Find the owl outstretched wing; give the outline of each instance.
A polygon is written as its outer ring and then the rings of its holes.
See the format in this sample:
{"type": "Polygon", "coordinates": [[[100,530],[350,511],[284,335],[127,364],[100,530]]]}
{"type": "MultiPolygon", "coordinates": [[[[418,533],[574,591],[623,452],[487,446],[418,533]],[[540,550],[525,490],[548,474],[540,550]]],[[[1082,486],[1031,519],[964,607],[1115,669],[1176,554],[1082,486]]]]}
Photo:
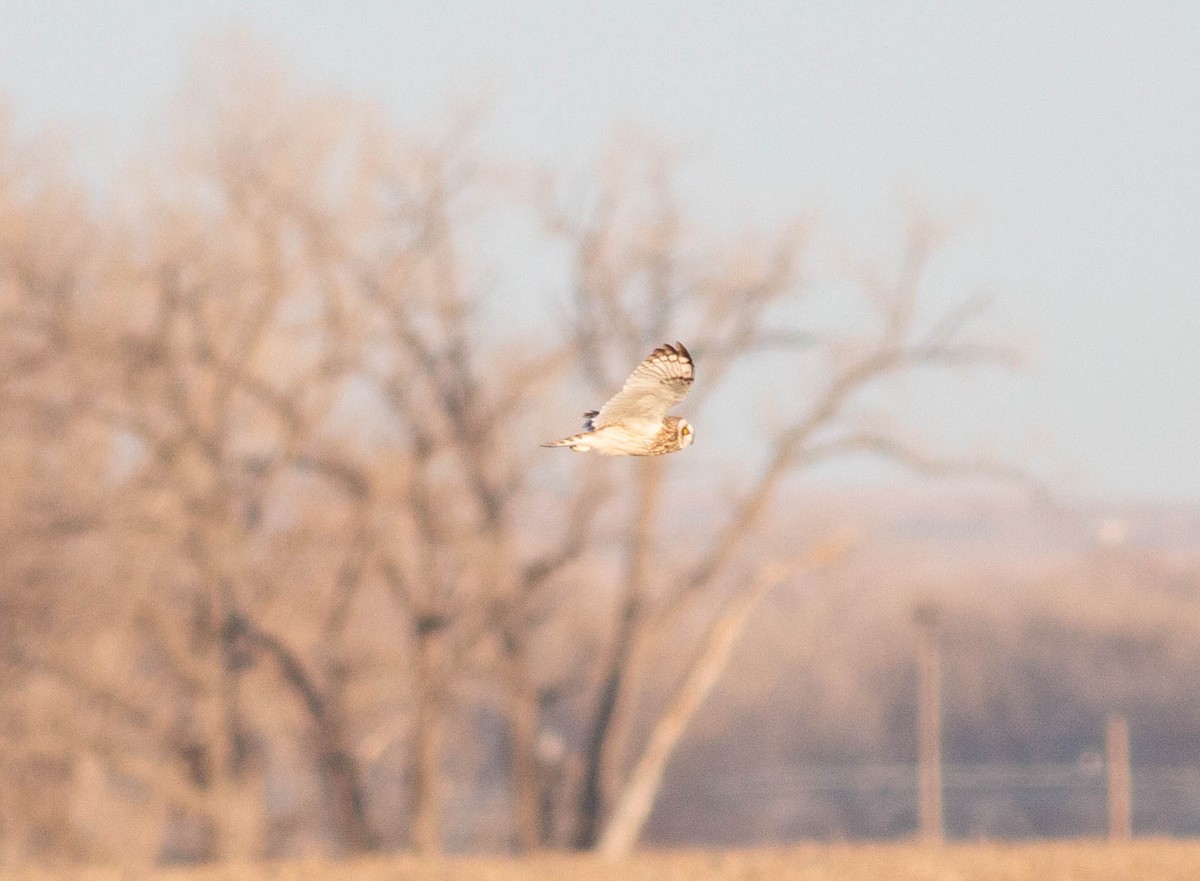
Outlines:
{"type": "Polygon", "coordinates": [[[691,355],[681,342],[674,345],[665,344],[657,348],[631,374],[620,391],[607,402],[590,420],[596,429],[616,423],[628,423],[640,420],[648,420],[658,425],[671,407],[684,399],[690,390],[694,377],[694,368],[691,355]]]}

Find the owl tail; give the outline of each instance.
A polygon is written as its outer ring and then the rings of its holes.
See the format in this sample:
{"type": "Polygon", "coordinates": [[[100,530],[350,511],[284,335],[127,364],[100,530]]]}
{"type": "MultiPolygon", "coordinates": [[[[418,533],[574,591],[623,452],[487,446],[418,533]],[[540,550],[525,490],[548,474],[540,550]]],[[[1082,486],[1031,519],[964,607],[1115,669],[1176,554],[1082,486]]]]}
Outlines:
{"type": "Polygon", "coordinates": [[[591,445],[586,442],[587,432],[585,432],[562,439],[541,444],[542,447],[570,447],[572,450],[581,452],[591,450],[591,445]]]}

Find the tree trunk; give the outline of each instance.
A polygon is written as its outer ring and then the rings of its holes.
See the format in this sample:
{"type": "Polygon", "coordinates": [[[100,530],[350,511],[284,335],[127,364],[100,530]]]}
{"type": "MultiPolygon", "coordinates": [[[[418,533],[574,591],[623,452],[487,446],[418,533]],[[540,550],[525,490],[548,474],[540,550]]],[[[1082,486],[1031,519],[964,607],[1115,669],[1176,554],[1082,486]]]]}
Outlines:
{"type": "Polygon", "coordinates": [[[285,643],[241,613],[231,611],[226,618],[224,637],[228,650],[236,651],[242,642],[271,656],[278,667],[284,683],[294,691],[308,715],[314,728],[315,764],[329,800],[335,839],[347,854],[360,854],[378,848],[378,838],[368,821],[361,769],[347,739],[344,713],[341,702],[341,678],[335,671],[329,674],[327,687],[321,688],[297,655],[285,643]]]}
{"type": "Polygon", "coordinates": [[[624,681],[632,651],[634,632],[640,617],[637,600],[631,598],[623,609],[614,648],[597,703],[584,752],[584,773],[580,796],[578,824],[574,844],[578,849],[591,849],[595,845],[604,808],[605,794],[602,773],[605,766],[605,753],[614,724],[617,703],[624,681]]]}
{"type": "Polygon", "coordinates": [[[412,839],[415,850],[421,855],[436,855],[442,852],[442,822],[444,787],[442,761],[444,706],[437,653],[439,639],[436,632],[418,633],[417,646],[417,683],[415,729],[415,772],[414,777],[412,839]]]}
{"type": "Polygon", "coordinates": [[[725,667],[734,643],[743,630],[752,612],[766,595],[786,576],[783,570],[773,567],[762,571],[752,585],[733,599],[709,631],[704,643],[688,667],[680,684],[652,731],[647,744],[622,791],[598,844],[598,850],[609,859],[627,855],[635,846],[655,801],[667,762],[690,722],[710,692],[725,667]]]}
{"type": "Polygon", "coordinates": [[[941,673],[939,639],[941,612],[935,603],[923,603],[913,610],[918,633],[918,800],[919,838],[926,843],[939,844],[944,840],[942,761],[941,752],[941,673]]]}
{"type": "Polygon", "coordinates": [[[1131,802],[1132,780],[1130,762],[1130,744],[1128,718],[1122,715],[1113,714],[1107,719],[1105,739],[1107,782],[1108,836],[1111,841],[1123,841],[1132,837],[1132,823],[1131,802]]]}
{"type": "Polygon", "coordinates": [[[211,815],[215,837],[213,857],[223,863],[247,863],[262,860],[266,834],[266,822],[262,781],[258,774],[245,774],[236,779],[218,780],[213,791],[214,808],[211,815]]]}
{"type": "Polygon", "coordinates": [[[620,711],[634,661],[644,613],[645,587],[654,525],[657,519],[664,464],[654,458],[643,463],[639,475],[639,495],[634,527],[627,553],[625,588],[612,649],[604,673],[584,752],[584,768],[574,846],[580,849],[590,849],[595,846],[608,800],[611,796],[611,780],[619,770],[629,713],[620,711]]]}
{"type": "Polygon", "coordinates": [[[321,722],[318,770],[328,793],[336,839],[346,853],[354,855],[367,853],[378,849],[379,840],[368,819],[361,767],[347,742],[340,706],[329,710],[321,722]]]}
{"type": "Polygon", "coordinates": [[[539,724],[539,709],[536,691],[521,676],[512,686],[510,727],[511,751],[510,763],[511,787],[515,803],[516,836],[519,849],[524,854],[542,847],[541,796],[541,783],[537,758],[537,740],[539,724]]]}

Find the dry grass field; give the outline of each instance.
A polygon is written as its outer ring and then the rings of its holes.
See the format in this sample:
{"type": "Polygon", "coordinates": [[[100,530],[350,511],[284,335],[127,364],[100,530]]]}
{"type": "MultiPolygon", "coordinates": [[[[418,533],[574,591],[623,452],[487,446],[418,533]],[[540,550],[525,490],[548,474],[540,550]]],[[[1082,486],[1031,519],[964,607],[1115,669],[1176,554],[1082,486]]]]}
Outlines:
{"type": "Polygon", "coordinates": [[[717,852],[694,851],[645,853],[626,861],[611,863],[589,857],[550,855],[521,860],[497,858],[464,858],[425,860],[408,856],[340,863],[316,861],[149,871],[110,869],[31,871],[0,875],[2,881],[47,881],[52,878],[85,881],[625,881],[632,878],[648,881],[1193,881],[1200,878],[1200,840],[1144,840],[1126,844],[1098,842],[1052,842],[1009,844],[958,844],[937,849],[911,844],[846,845],[806,845],[791,848],[717,852]]]}

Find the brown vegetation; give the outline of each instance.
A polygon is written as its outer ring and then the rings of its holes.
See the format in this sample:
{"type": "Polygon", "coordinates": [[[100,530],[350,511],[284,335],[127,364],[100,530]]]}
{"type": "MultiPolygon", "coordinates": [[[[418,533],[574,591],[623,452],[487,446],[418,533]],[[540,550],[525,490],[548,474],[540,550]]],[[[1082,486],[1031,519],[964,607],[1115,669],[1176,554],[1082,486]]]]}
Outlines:
{"type": "Polygon", "coordinates": [[[408,881],[555,881],[566,878],[576,881],[611,881],[634,878],[646,881],[854,881],[885,878],[889,881],[939,881],[950,877],[982,881],[1191,881],[1200,871],[1200,844],[1171,840],[1149,840],[1116,845],[1088,841],[1027,844],[973,844],[931,849],[912,844],[828,845],[757,851],[647,853],[615,862],[591,856],[546,855],[519,859],[398,857],[354,860],[334,864],[321,861],[222,866],[137,873],[85,869],[49,875],[29,871],[6,877],[31,881],[52,877],[96,881],[248,881],[316,881],[404,879],[408,881]]]}

